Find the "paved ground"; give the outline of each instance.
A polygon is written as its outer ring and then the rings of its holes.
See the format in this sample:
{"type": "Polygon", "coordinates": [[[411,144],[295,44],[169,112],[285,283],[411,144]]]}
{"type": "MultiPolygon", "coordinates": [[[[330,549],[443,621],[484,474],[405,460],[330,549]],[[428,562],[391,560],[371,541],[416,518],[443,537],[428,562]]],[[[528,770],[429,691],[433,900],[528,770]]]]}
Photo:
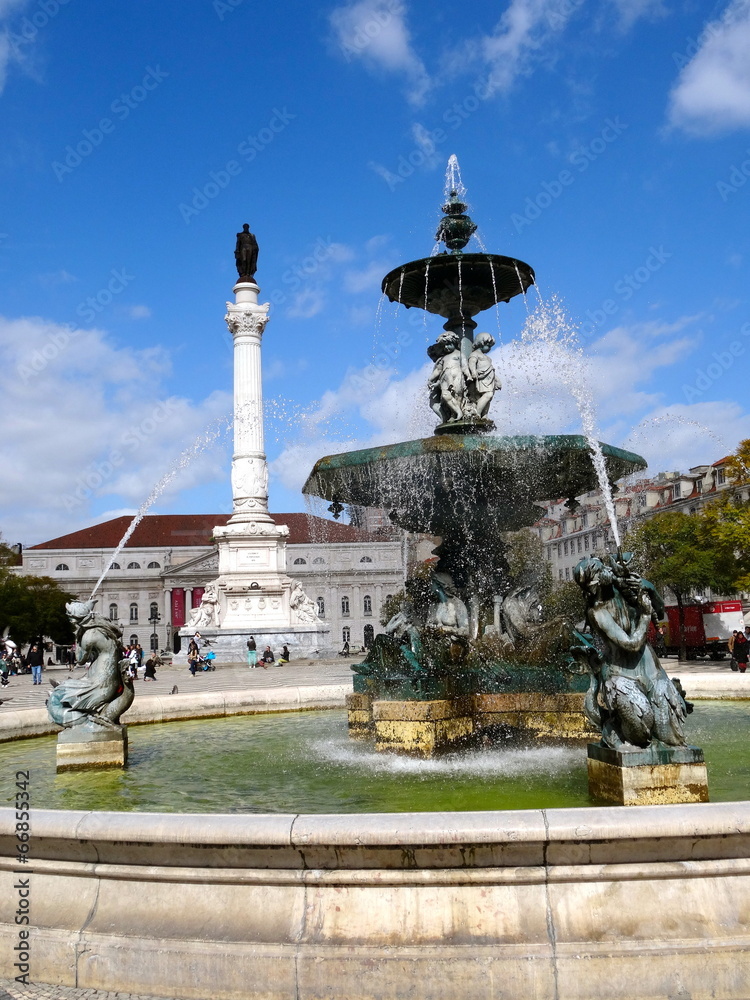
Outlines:
{"type": "Polygon", "coordinates": [[[35,1000],[89,1000],[145,1000],[167,1000],[167,998],[159,998],[140,994],[136,995],[120,992],[99,991],[88,989],[80,989],[42,984],[32,984],[27,987],[10,980],[0,979],[0,1000],[26,1000],[31,997],[35,1000]]]}
{"type": "MultiPolygon", "coordinates": [[[[265,670],[259,667],[251,670],[244,664],[220,665],[212,672],[202,672],[193,677],[185,666],[168,666],[159,668],[156,682],[136,681],[136,695],[167,695],[176,684],[180,693],[254,689],[255,688],[313,686],[323,684],[341,684],[352,678],[350,664],[362,660],[361,655],[350,659],[322,660],[293,662],[284,666],[273,665],[265,670]]],[[[70,676],[83,676],[81,667],[73,671],[63,667],[45,668],[42,686],[33,686],[31,675],[12,676],[7,687],[0,688],[0,712],[43,707],[50,690],[50,679],[61,681],[70,676]]],[[[750,698],[750,674],[731,673],[728,659],[721,661],[702,660],[694,661],[678,661],[673,658],[666,658],[661,662],[672,677],[699,673],[720,674],[733,677],[739,683],[746,678],[750,698]]]]}
{"type": "MultiPolygon", "coordinates": [[[[303,661],[282,666],[272,665],[265,670],[259,667],[251,670],[245,665],[223,665],[210,672],[199,672],[194,678],[186,667],[168,666],[157,670],[157,681],[145,682],[141,679],[135,682],[136,699],[141,695],[166,695],[177,685],[180,694],[199,692],[309,686],[344,683],[353,677],[349,664],[360,661],[359,657],[355,659],[339,659],[335,661],[303,661]]],[[[10,676],[8,687],[0,687],[0,713],[27,708],[42,708],[51,690],[50,680],[62,681],[70,676],[79,677],[84,674],[81,668],[72,671],[67,668],[52,667],[44,669],[42,685],[33,686],[31,675],[10,676]]]]}

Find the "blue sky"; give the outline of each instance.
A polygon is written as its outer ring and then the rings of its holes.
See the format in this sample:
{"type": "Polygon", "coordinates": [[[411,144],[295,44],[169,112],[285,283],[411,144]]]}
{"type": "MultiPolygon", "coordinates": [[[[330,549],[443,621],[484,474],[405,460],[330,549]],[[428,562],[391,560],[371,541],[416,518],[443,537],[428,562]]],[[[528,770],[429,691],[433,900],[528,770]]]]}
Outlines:
{"type": "MultiPolygon", "coordinates": [[[[535,267],[542,299],[556,300],[579,329],[602,439],[643,453],[653,472],[716,460],[750,434],[748,261],[750,248],[750,0],[506,0],[460,7],[421,0],[362,0],[354,3],[259,5],[246,0],[170,0],[105,5],[88,0],[0,0],[0,357],[2,365],[3,484],[0,529],[7,540],[32,543],[138,507],[157,481],[198,438],[207,446],[173,478],[154,509],[163,512],[228,510],[230,438],[215,433],[231,406],[231,352],[222,314],[234,281],[233,236],[246,220],[259,239],[261,300],[273,303],[263,345],[272,510],[304,510],[300,488],[315,459],[331,451],[429,434],[432,422],[421,387],[429,367],[425,349],[440,332],[440,321],[380,301],[380,279],[391,267],[431,252],[449,154],[458,155],[471,209],[487,249],[521,258],[535,267]]],[[[534,292],[480,318],[499,343],[494,356],[505,386],[492,407],[500,433],[577,431],[581,423],[544,341],[518,340],[540,297],[534,292]]]]}

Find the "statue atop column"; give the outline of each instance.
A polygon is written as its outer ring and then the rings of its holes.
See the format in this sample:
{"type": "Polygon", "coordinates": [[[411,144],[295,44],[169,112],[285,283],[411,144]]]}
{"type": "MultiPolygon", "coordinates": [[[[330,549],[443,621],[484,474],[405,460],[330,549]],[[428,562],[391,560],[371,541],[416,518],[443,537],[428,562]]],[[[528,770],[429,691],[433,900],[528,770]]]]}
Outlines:
{"type": "Polygon", "coordinates": [[[254,279],[257,268],[257,264],[259,248],[256,238],[249,230],[249,224],[245,223],[241,232],[237,234],[235,253],[236,266],[240,280],[254,279]]]}

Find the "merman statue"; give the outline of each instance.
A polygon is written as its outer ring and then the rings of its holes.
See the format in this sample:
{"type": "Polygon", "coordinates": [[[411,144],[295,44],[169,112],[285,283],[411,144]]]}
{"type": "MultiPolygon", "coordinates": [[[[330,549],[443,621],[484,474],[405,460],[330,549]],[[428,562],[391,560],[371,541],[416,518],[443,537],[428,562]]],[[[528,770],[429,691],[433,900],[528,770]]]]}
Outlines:
{"type": "Polygon", "coordinates": [[[590,720],[602,733],[602,745],[624,752],[645,748],[656,742],[673,747],[686,745],[683,724],[689,708],[683,696],[667,675],[647,640],[649,623],[663,614],[663,602],[653,586],[630,569],[631,553],[619,553],[600,557],[586,557],[574,568],[574,579],[583,592],[587,605],[586,619],[593,636],[575,632],[577,643],[569,651],[580,672],[591,671],[591,684],[585,700],[585,711],[590,720]]]}

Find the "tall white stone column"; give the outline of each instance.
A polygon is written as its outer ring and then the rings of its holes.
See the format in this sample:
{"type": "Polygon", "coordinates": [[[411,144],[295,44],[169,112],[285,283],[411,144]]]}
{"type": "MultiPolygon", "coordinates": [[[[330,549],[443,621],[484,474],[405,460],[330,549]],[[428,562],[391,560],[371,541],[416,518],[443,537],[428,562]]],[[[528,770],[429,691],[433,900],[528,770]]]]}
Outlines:
{"type": "Polygon", "coordinates": [[[261,522],[272,523],[268,508],[268,473],[264,445],[261,346],[263,332],[268,321],[269,303],[258,304],[259,287],[254,282],[240,281],[234,286],[235,303],[227,303],[226,323],[233,337],[234,367],[234,450],[231,474],[233,513],[229,523],[261,522]]]}

